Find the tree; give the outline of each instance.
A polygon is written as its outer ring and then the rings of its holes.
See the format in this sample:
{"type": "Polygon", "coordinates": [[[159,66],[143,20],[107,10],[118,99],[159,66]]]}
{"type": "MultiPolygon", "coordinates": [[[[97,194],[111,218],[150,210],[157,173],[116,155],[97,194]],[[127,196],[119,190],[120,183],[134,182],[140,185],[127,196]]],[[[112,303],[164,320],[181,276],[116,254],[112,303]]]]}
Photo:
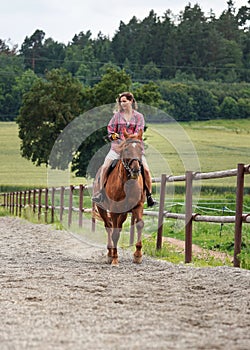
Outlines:
{"type": "MultiPolygon", "coordinates": [[[[70,74],[62,69],[54,69],[46,74],[46,79],[38,78],[29,91],[23,96],[23,102],[18,115],[17,122],[19,129],[19,136],[21,140],[21,148],[22,156],[30,160],[37,165],[48,164],[50,153],[57,138],[65,127],[77,116],[81,113],[82,89],[81,83],[70,74]]],[[[62,161],[64,159],[63,148],[60,156],[62,161]]],[[[67,161],[63,163],[67,168],[67,161]]]]}
{"type": "Polygon", "coordinates": [[[28,69],[32,69],[35,73],[44,74],[45,68],[45,62],[41,59],[43,55],[43,44],[45,36],[45,32],[42,31],[37,29],[32,35],[31,37],[26,37],[21,47],[20,53],[24,58],[25,63],[25,67],[28,69]]]}
{"type": "Polygon", "coordinates": [[[14,120],[17,114],[18,114],[18,110],[20,106],[20,100],[13,91],[16,85],[16,79],[22,75],[24,71],[23,60],[19,57],[15,55],[10,55],[3,52],[0,55],[0,116],[1,120],[14,120]]]}
{"type": "Polygon", "coordinates": [[[239,118],[240,110],[239,112],[239,107],[236,100],[233,98],[229,96],[228,96],[226,97],[225,97],[221,105],[220,106],[220,114],[221,118],[228,119],[232,119],[239,118]]]}
{"type": "Polygon", "coordinates": [[[217,22],[217,28],[219,32],[223,34],[224,38],[228,40],[233,40],[237,41],[239,37],[238,23],[238,19],[236,15],[235,16],[235,11],[234,4],[232,0],[230,0],[226,3],[228,4],[228,9],[222,12],[222,13],[217,22]]]}
{"type": "Polygon", "coordinates": [[[101,35],[103,34],[99,32],[97,38],[98,39],[93,40],[93,48],[95,57],[97,60],[98,61],[103,63],[106,62],[110,62],[108,61],[114,62],[114,57],[113,53],[111,49],[111,42],[109,38],[105,36],[101,35]]]}
{"type": "Polygon", "coordinates": [[[197,115],[194,109],[195,102],[193,97],[190,93],[189,85],[182,83],[173,83],[165,81],[165,82],[161,83],[160,87],[160,91],[163,99],[169,103],[168,111],[171,116],[177,120],[184,121],[188,121],[193,119],[196,119],[197,115]]]}
{"type": "Polygon", "coordinates": [[[191,73],[195,73],[196,77],[199,78],[202,76],[204,63],[204,53],[207,52],[206,41],[206,19],[199,5],[196,3],[192,9],[190,2],[186,7],[180,18],[180,23],[177,30],[177,37],[178,53],[177,64],[180,66],[185,67],[185,71],[191,73]]]}
{"type": "Polygon", "coordinates": [[[134,95],[136,99],[139,102],[148,105],[164,109],[168,104],[167,102],[163,101],[162,96],[159,90],[159,88],[157,84],[151,81],[149,83],[145,84],[140,84],[139,86],[135,86],[133,90],[134,91],[134,95]]]}
{"type": "Polygon", "coordinates": [[[239,114],[239,118],[250,118],[250,98],[241,98],[238,100],[239,114]]]}
{"type": "Polygon", "coordinates": [[[13,56],[17,54],[17,45],[12,45],[12,48],[10,48],[10,43],[0,39],[0,54],[5,53],[6,55],[13,56]]]}
{"type": "Polygon", "coordinates": [[[29,92],[31,88],[35,82],[38,78],[36,74],[30,69],[29,69],[25,71],[19,76],[18,74],[15,78],[15,83],[13,84],[12,91],[13,100],[15,101],[16,109],[15,118],[17,115],[22,102],[22,99],[25,93],[29,92]]]}
{"type": "Polygon", "coordinates": [[[215,96],[210,92],[203,88],[199,86],[191,86],[189,90],[189,95],[192,96],[193,102],[193,106],[196,116],[193,120],[206,120],[213,119],[217,118],[218,110],[218,102],[215,96]]]}
{"type": "Polygon", "coordinates": [[[161,70],[158,68],[157,68],[156,64],[155,64],[151,61],[144,66],[142,70],[142,77],[147,79],[150,80],[154,80],[159,79],[161,74],[161,70]]]}
{"type": "Polygon", "coordinates": [[[41,57],[46,65],[44,68],[47,71],[49,71],[56,68],[61,68],[65,58],[65,53],[66,49],[64,44],[56,42],[51,38],[49,38],[44,41],[43,48],[41,53],[42,57],[41,57]]]}
{"type": "MultiPolygon", "coordinates": [[[[111,45],[115,60],[121,64],[123,64],[127,58],[132,64],[140,63],[141,47],[144,45],[140,33],[140,24],[138,19],[134,15],[126,26],[121,20],[120,24],[119,29],[113,38],[111,45]]],[[[148,33],[144,33],[144,37],[146,37],[148,33]]]]}
{"type": "Polygon", "coordinates": [[[83,84],[89,85],[93,84],[98,75],[98,65],[99,65],[95,58],[93,48],[91,45],[86,45],[82,50],[82,54],[81,63],[76,73],[76,77],[81,81],[84,83],[83,84]]]}

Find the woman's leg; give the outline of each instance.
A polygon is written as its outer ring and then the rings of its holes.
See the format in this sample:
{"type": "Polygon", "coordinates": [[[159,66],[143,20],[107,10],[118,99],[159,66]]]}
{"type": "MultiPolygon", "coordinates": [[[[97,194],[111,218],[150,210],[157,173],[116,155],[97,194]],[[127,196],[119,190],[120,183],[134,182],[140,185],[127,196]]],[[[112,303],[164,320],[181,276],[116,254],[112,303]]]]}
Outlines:
{"type": "Polygon", "coordinates": [[[105,159],[100,171],[99,178],[99,191],[93,195],[92,200],[98,203],[103,202],[105,194],[104,193],[104,188],[107,180],[107,176],[108,170],[112,163],[115,159],[119,159],[119,154],[112,150],[110,150],[105,159]]]}
{"type": "Polygon", "coordinates": [[[146,190],[147,204],[150,208],[158,203],[152,198],[152,178],[150,172],[145,156],[142,157],[142,161],[144,172],[144,179],[146,190]]]}

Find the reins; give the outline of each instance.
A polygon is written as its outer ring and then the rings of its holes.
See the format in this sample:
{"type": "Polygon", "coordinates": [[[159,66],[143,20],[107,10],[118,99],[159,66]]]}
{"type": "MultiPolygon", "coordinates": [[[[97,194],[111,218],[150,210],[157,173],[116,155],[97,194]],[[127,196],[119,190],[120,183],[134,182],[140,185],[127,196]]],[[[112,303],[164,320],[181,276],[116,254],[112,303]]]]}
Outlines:
{"type": "MultiPolygon", "coordinates": [[[[142,162],[140,158],[139,157],[135,157],[133,158],[127,159],[121,158],[121,162],[124,168],[127,172],[129,177],[133,179],[137,178],[141,173],[142,162]],[[139,170],[137,171],[136,172],[131,169],[131,165],[134,161],[138,161],[139,165],[139,170]]],[[[126,139],[125,143],[128,144],[137,143],[135,144],[140,144],[141,142],[142,141],[138,140],[131,138],[133,139],[126,139]]]]}
{"type": "Polygon", "coordinates": [[[129,176],[134,177],[134,173],[132,169],[130,168],[130,164],[131,165],[133,161],[138,161],[139,163],[139,171],[135,173],[139,176],[139,175],[141,172],[141,160],[138,158],[133,158],[127,163],[126,161],[125,163],[123,159],[121,159],[121,161],[125,169],[129,174],[129,176]]]}

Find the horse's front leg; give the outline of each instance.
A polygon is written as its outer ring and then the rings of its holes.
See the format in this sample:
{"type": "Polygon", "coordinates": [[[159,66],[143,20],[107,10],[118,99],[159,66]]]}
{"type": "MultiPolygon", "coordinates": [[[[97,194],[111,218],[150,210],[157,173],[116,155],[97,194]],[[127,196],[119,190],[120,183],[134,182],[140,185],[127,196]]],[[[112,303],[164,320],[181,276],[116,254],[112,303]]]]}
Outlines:
{"type": "Polygon", "coordinates": [[[111,264],[115,266],[118,265],[118,252],[117,247],[120,236],[121,228],[122,227],[118,227],[118,214],[111,213],[112,223],[113,223],[112,238],[113,247],[112,252],[112,260],[111,264]]]}
{"type": "Polygon", "coordinates": [[[121,213],[119,214],[111,213],[112,223],[113,223],[112,240],[113,245],[112,254],[112,260],[111,264],[114,265],[118,265],[118,243],[120,236],[120,234],[122,230],[122,226],[127,217],[127,213],[121,213]]]}
{"type": "Polygon", "coordinates": [[[110,264],[112,263],[113,257],[113,249],[112,232],[112,228],[106,228],[108,238],[107,247],[107,263],[110,264]]]}
{"type": "Polygon", "coordinates": [[[144,225],[144,223],[142,219],[142,215],[138,215],[140,216],[136,217],[135,222],[137,230],[137,237],[136,250],[134,254],[134,258],[133,262],[138,264],[142,263],[142,232],[144,225]]]}
{"type": "Polygon", "coordinates": [[[101,206],[97,206],[98,211],[100,215],[104,222],[104,226],[107,233],[107,263],[111,264],[112,260],[113,251],[112,232],[112,223],[111,219],[108,214],[106,209],[102,208],[101,206]]]}

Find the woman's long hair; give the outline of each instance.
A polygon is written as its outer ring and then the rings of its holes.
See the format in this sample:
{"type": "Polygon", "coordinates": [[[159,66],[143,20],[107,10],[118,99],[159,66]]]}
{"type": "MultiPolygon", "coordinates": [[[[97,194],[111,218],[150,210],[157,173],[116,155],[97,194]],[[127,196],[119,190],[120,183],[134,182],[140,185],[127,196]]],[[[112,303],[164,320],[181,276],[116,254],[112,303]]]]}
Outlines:
{"type": "Polygon", "coordinates": [[[132,104],[132,108],[136,110],[138,109],[138,106],[133,94],[130,92],[123,92],[119,94],[116,100],[116,104],[115,107],[114,112],[122,112],[123,110],[121,104],[121,98],[125,96],[127,99],[128,100],[133,102],[132,104]]]}

